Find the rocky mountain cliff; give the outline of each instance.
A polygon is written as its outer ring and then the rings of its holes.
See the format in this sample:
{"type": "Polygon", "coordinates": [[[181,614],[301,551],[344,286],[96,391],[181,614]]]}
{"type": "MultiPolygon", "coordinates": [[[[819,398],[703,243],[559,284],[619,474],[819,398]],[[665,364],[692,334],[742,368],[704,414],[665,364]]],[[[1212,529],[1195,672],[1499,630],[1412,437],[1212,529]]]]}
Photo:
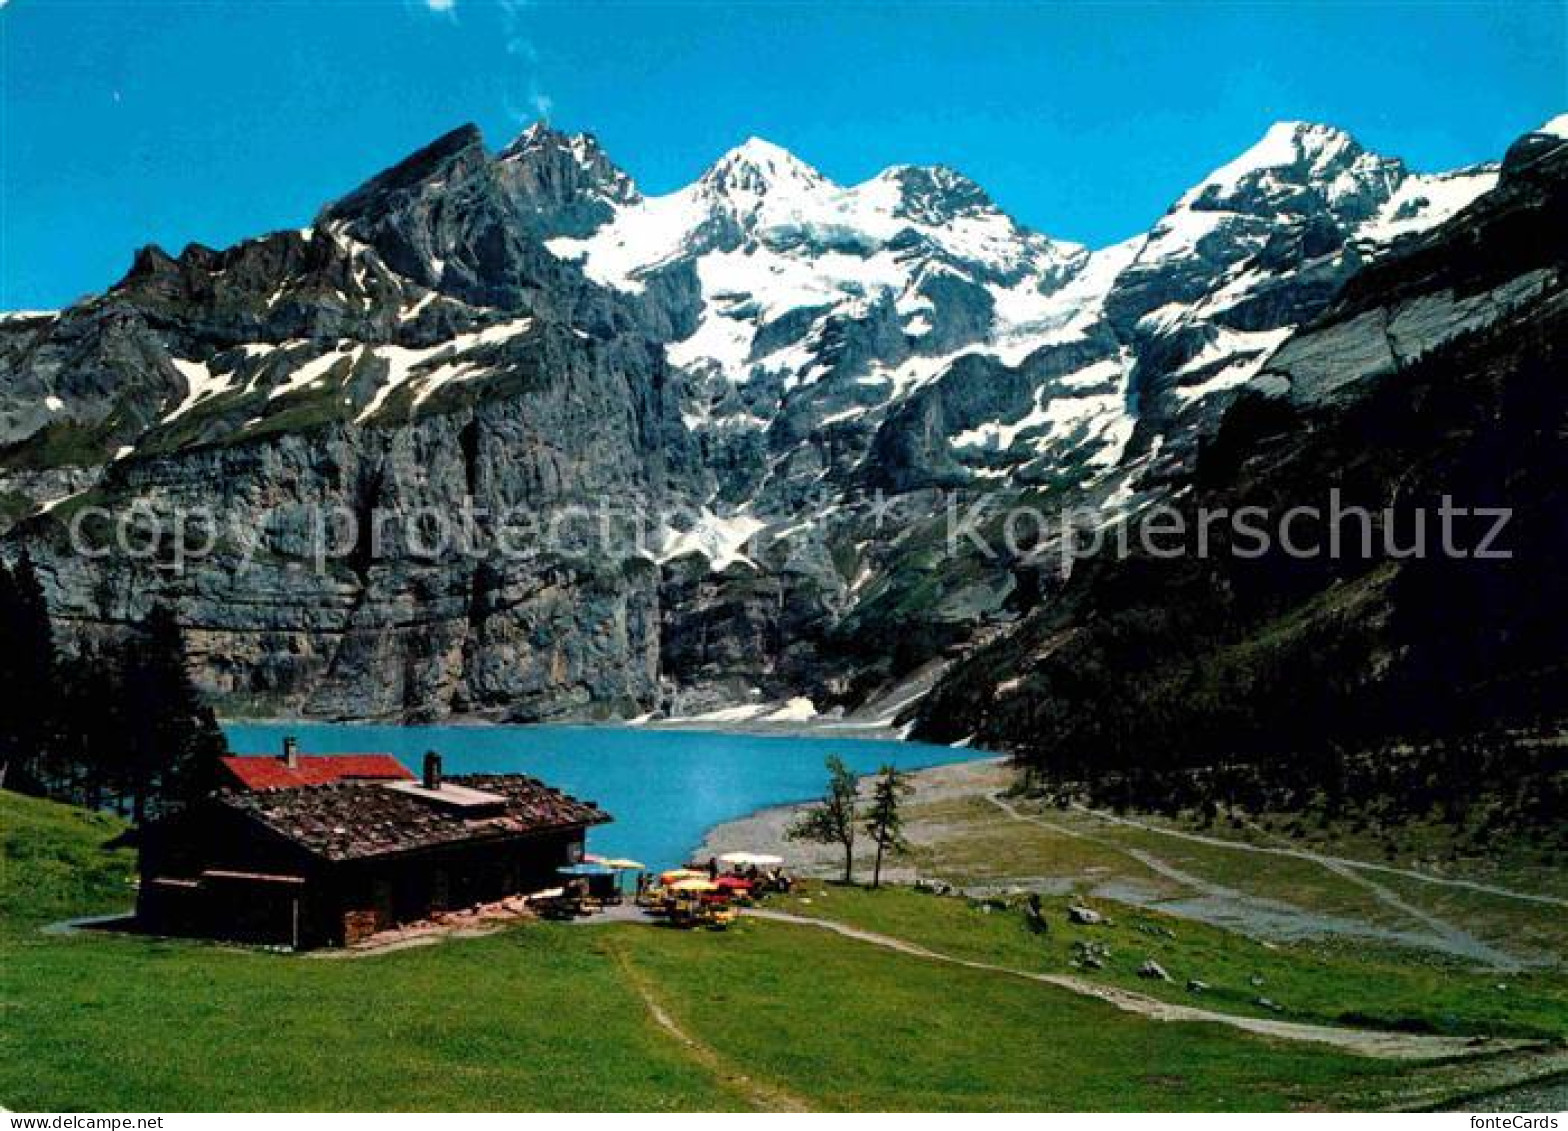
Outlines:
{"type": "MultiPolygon", "coordinates": [[[[1312,401],[1347,384],[1332,326],[1356,321],[1357,284],[1381,263],[1451,241],[1498,181],[1496,167],[1419,175],[1328,127],[1285,122],[1180,197],[1147,234],[1095,252],[1023,229],[970,180],[947,168],[898,167],[846,188],[768,142],[748,140],[684,190],[648,198],[591,138],[534,126],[495,155],[471,126],[446,135],[322,210],[314,224],[226,248],[143,249],[118,285],[67,310],[0,320],[0,509],[39,562],[52,606],[83,637],[112,632],[161,601],[189,628],[199,680],[225,710],[362,718],[634,716],[810,698],[818,709],[853,708],[1020,622],[1061,580],[1016,556],[944,551],[944,502],[1081,506],[1114,518],[1178,490],[1228,404],[1255,378],[1312,401]],[[130,548],[114,544],[122,517],[208,511],[216,548],[199,561],[175,561],[170,538],[130,548]],[[461,545],[429,545],[428,516],[463,516],[461,545]],[[327,562],[316,570],[321,514],[343,519],[327,562]],[[498,515],[557,519],[518,535],[498,515]]],[[[1387,336],[1413,357],[1462,316],[1477,324],[1541,283],[1510,278],[1408,317],[1387,336]]],[[[1536,160],[1544,142],[1524,140],[1508,160],[1536,160]]]]}

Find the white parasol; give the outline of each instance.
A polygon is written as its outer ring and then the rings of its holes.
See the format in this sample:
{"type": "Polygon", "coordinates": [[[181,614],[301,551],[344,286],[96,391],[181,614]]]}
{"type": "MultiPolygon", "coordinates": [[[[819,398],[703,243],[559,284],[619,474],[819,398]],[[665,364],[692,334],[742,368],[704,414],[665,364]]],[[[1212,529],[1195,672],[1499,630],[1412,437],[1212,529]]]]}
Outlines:
{"type": "Polygon", "coordinates": [[[775,855],[739,851],[724,854],[718,858],[720,862],[735,866],[775,867],[783,864],[783,858],[775,855]]]}

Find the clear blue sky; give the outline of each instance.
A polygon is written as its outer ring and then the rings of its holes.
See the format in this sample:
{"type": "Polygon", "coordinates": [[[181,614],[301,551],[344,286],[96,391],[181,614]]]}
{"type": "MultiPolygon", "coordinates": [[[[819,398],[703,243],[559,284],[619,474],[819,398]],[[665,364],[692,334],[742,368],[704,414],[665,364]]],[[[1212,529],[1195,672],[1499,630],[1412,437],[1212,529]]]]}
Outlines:
{"type": "Polygon", "coordinates": [[[944,162],[969,173],[1020,220],[1051,235],[1101,245],[1142,230],[1188,185],[1254,141],[1273,119],[1325,120],[1424,170],[1498,157],[1512,137],[1568,107],[1568,11],[1563,4],[1233,4],[815,3],[685,4],[456,0],[0,0],[0,308],[56,306],[117,279],[138,244],[227,243],[262,231],[307,223],[320,204],[451,127],[474,120],[497,148],[543,108],[559,127],[592,129],[649,193],[689,181],[724,150],[754,133],[786,146],[836,179],[850,183],[895,162],[944,162]]]}

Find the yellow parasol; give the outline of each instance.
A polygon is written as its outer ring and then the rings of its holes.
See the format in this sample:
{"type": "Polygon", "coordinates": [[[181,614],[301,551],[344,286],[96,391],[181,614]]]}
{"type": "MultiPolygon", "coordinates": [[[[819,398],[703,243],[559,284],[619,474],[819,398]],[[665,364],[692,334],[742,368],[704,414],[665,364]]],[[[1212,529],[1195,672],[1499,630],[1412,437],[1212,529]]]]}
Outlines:
{"type": "Polygon", "coordinates": [[[687,878],[670,885],[670,890],[683,893],[711,893],[721,890],[718,885],[704,878],[687,878]]]}

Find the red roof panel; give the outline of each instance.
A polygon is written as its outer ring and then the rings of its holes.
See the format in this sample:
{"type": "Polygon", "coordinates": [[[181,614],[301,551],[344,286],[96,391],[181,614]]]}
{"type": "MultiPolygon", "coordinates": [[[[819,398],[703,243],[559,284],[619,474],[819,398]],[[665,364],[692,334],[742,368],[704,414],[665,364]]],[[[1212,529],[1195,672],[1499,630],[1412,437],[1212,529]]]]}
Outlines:
{"type": "Polygon", "coordinates": [[[299,755],[297,767],[290,768],[277,756],[228,756],[220,760],[239,787],[251,790],[264,790],[322,785],[359,780],[379,781],[414,780],[416,776],[389,754],[336,754],[332,755],[299,755]]]}

